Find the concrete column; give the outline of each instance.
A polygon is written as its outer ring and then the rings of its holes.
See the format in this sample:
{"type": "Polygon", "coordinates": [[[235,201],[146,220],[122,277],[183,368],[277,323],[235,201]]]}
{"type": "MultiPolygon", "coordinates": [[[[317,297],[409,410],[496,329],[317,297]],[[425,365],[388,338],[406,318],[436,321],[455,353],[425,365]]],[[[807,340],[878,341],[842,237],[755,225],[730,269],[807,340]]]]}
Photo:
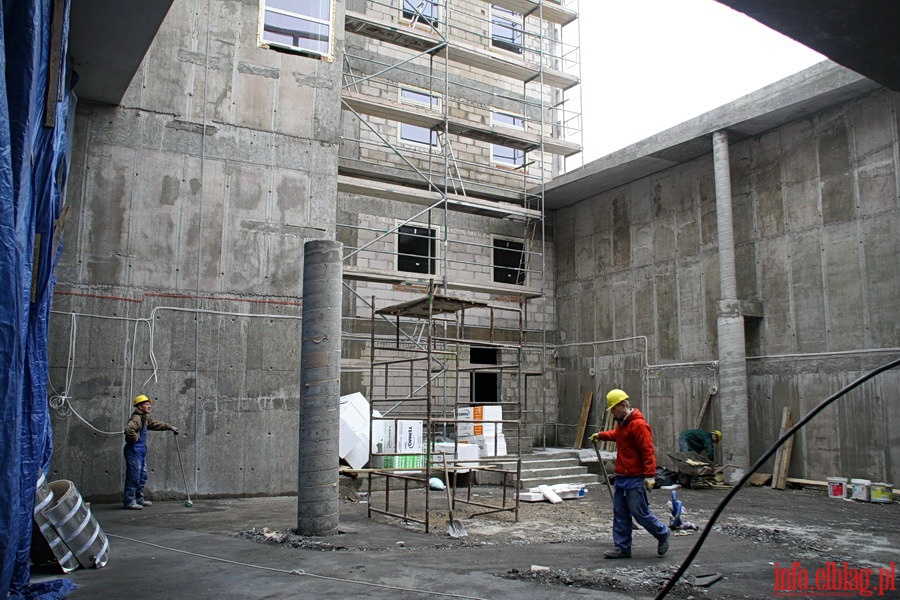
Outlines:
{"type": "Polygon", "coordinates": [[[339,521],[339,407],[340,383],[342,263],[342,243],[328,240],[308,241],[304,246],[303,299],[301,337],[301,355],[299,428],[298,505],[297,534],[309,536],[323,536],[337,534],[339,521]]]}
{"type": "Polygon", "coordinates": [[[740,469],[730,469],[725,472],[729,483],[736,483],[750,464],[749,431],[749,421],[744,321],[737,293],[728,136],[726,131],[718,131],[713,134],[713,153],[716,197],[721,298],[718,303],[717,320],[719,362],[719,406],[723,439],[718,455],[723,464],[729,463],[739,465],[740,469]]]}

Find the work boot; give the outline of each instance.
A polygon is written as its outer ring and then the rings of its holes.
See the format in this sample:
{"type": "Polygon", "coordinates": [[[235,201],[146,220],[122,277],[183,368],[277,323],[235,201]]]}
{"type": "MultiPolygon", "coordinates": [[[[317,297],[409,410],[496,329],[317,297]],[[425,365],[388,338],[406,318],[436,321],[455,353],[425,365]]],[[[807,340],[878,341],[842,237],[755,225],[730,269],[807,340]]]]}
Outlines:
{"type": "Polygon", "coordinates": [[[142,500],[138,503],[142,506],[145,507],[149,507],[153,505],[153,502],[148,500],[142,500]]]}
{"type": "Polygon", "coordinates": [[[658,539],[658,543],[657,552],[659,556],[664,556],[669,548],[669,535],[668,533],[663,537],[658,539]]]}
{"type": "Polygon", "coordinates": [[[124,508],[131,510],[142,510],[143,506],[139,504],[135,503],[127,506],[124,508]]]}
{"type": "Polygon", "coordinates": [[[605,559],[622,559],[631,557],[631,552],[623,552],[619,550],[611,550],[610,551],[606,551],[603,555],[605,559]]]}

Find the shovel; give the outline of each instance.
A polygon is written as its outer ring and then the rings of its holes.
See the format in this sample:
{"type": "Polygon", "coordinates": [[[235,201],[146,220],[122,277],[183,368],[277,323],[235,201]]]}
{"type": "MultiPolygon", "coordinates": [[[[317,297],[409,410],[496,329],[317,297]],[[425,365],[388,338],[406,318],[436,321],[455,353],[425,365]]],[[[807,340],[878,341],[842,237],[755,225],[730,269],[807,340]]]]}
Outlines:
{"type": "MultiPolygon", "coordinates": [[[[592,442],[599,463],[603,472],[604,483],[605,483],[610,496],[611,502],[613,506],[615,506],[613,492],[609,484],[609,480],[605,464],[601,456],[596,442],[592,442]]],[[[636,522],[632,521],[632,526],[633,530],[637,530],[639,527],[636,522]]]]}
{"type": "Polygon", "coordinates": [[[177,433],[174,437],[175,445],[179,463],[181,468],[182,475],[187,497],[187,500],[184,504],[184,506],[189,508],[193,506],[190,496],[189,489],[187,485],[186,479],[185,472],[178,442],[178,436],[177,433]]]}
{"type": "Polygon", "coordinates": [[[596,442],[591,441],[603,473],[604,482],[610,495],[611,503],[614,503],[613,493],[611,488],[609,484],[609,480],[605,464],[602,458],[596,442]]]}
{"type": "Polygon", "coordinates": [[[448,467],[447,465],[448,459],[446,454],[442,454],[443,464],[445,479],[445,487],[447,495],[448,505],[448,519],[447,523],[448,527],[448,534],[454,538],[466,537],[467,533],[461,524],[453,518],[452,503],[448,467]]]}

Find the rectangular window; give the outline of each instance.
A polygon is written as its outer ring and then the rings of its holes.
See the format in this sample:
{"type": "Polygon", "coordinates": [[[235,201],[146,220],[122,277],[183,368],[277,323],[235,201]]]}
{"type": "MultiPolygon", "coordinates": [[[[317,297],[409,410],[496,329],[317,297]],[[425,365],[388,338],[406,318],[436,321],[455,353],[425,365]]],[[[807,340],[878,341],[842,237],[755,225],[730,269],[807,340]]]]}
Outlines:
{"type": "Polygon", "coordinates": [[[262,43],[307,54],[323,57],[331,57],[332,8],[332,0],[263,0],[260,38],[262,43]]]}
{"type": "Polygon", "coordinates": [[[492,123],[495,124],[515,128],[521,130],[525,130],[525,119],[521,116],[515,115],[510,113],[495,111],[492,114],[492,123]]]}
{"type": "Polygon", "coordinates": [[[438,30],[439,12],[439,0],[404,0],[402,14],[404,19],[409,20],[412,25],[420,23],[427,25],[438,30]]]}
{"type": "Polygon", "coordinates": [[[512,11],[498,6],[492,5],[491,14],[491,20],[492,46],[496,47],[519,54],[522,54],[523,36],[523,19],[521,15],[512,11]]]}
{"type": "MultiPolygon", "coordinates": [[[[437,136],[436,132],[425,127],[403,123],[401,122],[399,136],[401,140],[434,147],[438,145],[437,136]]],[[[440,97],[416,89],[408,88],[400,88],[400,103],[420,105],[435,110],[440,109],[441,101],[440,97]]]]}
{"type": "Polygon", "coordinates": [[[524,243],[502,239],[494,239],[493,246],[494,282],[518,285],[525,285],[525,271],[524,266],[525,262],[524,243]]]}
{"type": "Polygon", "coordinates": [[[492,159],[495,164],[518,168],[525,166],[525,152],[522,150],[494,144],[492,146],[492,159]]]}
{"type": "Polygon", "coordinates": [[[400,125],[400,139],[404,141],[436,147],[438,145],[436,132],[425,127],[402,123],[400,125]]]}
{"type": "Polygon", "coordinates": [[[403,225],[398,228],[397,241],[398,254],[397,269],[403,271],[430,274],[435,274],[435,253],[436,249],[435,230],[420,226],[412,225],[403,225]]]}
{"type": "Polygon", "coordinates": [[[441,97],[430,94],[424,91],[411,88],[400,88],[400,101],[404,103],[421,105],[434,110],[439,110],[441,105],[441,97]]]}

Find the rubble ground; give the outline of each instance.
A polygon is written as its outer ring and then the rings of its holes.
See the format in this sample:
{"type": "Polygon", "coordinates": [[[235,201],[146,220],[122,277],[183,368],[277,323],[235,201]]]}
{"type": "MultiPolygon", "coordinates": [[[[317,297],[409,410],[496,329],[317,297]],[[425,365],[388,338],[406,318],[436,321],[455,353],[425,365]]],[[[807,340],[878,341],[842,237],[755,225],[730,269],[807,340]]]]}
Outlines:
{"type": "MultiPolygon", "coordinates": [[[[584,497],[553,504],[549,502],[520,502],[518,519],[510,512],[475,515],[481,509],[457,503],[452,514],[468,534],[464,537],[450,537],[445,492],[420,490],[391,494],[392,509],[408,508],[407,517],[422,518],[428,501],[429,531],[414,521],[368,513],[380,500],[343,487],[334,506],[338,532],[325,536],[298,536],[299,508],[297,496],[245,498],[194,498],[190,508],[181,501],[159,501],[143,511],[122,510],[121,504],[92,504],[91,509],[110,541],[110,562],[102,569],[78,569],[68,575],[78,586],[72,600],[115,599],[127,588],[130,600],[169,598],[215,598],[219,600],[265,600],[323,596],[380,598],[393,600],[444,597],[492,600],[648,599],[656,596],[700,540],[701,531],[675,531],[665,557],[656,556],[656,541],[644,530],[635,530],[632,557],[626,560],[604,560],[601,553],[611,548],[611,500],[604,485],[592,485],[584,497]],[[153,585],[134,586],[137,564],[141,580],[153,585]]],[[[829,498],[824,488],[773,490],[763,486],[741,488],[712,527],[701,549],[667,598],[751,599],[781,597],[860,597],[899,598],[895,564],[900,546],[900,503],[878,504],[829,498]],[[798,574],[806,574],[813,583],[823,572],[844,588],[785,593],[798,574]]],[[[685,507],[684,519],[704,528],[728,489],[676,489],[677,498],[685,507]]],[[[650,495],[652,509],[667,524],[669,492],[655,489],[650,495]]],[[[503,491],[500,487],[473,486],[478,501],[497,505],[503,491]]]]}
{"type": "MultiPolygon", "coordinates": [[[[673,598],[772,598],[774,567],[799,562],[814,571],[829,562],[877,570],[891,567],[900,544],[900,506],[832,499],[821,489],[790,489],[782,491],[750,487],[740,490],[715,523],[712,534],[684,578],[668,595],[673,598]],[[748,577],[762,578],[763,595],[748,591],[748,577]],[[721,575],[708,588],[693,584],[700,575],[721,575]],[[742,563],[755,563],[756,575],[747,573],[742,563]]],[[[517,521],[512,511],[475,515],[485,509],[457,503],[452,516],[467,530],[466,538],[450,539],[446,528],[447,510],[431,510],[429,541],[403,542],[399,549],[423,549],[509,546],[558,545],[560,555],[564,555],[568,544],[583,543],[596,547],[597,556],[612,546],[610,528],[613,508],[607,491],[603,486],[591,486],[585,497],[555,503],[545,502],[520,502],[517,521]]],[[[579,566],[568,568],[538,565],[495,573],[499,577],[533,582],[542,585],[598,589],[650,596],[656,594],[674,573],[699,536],[700,531],[675,531],[672,544],[682,550],[646,565],[646,561],[593,561],[594,568],[579,566]]],[[[303,538],[289,528],[278,531],[252,528],[235,534],[261,542],[309,549],[371,551],[396,548],[334,546],[320,538],[303,538]]],[[[728,489],[693,490],[680,488],[675,493],[685,507],[683,520],[703,528],[728,489]]],[[[651,509],[667,524],[671,515],[665,503],[670,497],[670,491],[656,490],[651,493],[651,509]]],[[[398,532],[424,532],[422,524],[377,514],[372,519],[395,526],[398,532]]],[[[635,531],[634,554],[651,554],[656,542],[643,529],[635,531]]],[[[424,490],[408,492],[409,517],[423,519],[424,490]]],[[[343,499],[342,513],[354,509],[365,510],[367,496],[350,492],[343,499]]],[[[476,501],[500,503],[500,487],[478,486],[476,501]]],[[[431,505],[441,506],[442,493],[432,492],[431,505]]],[[[391,505],[400,506],[402,495],[394,494],[391,505]]],[[[384,499],[374,493],[373,503],[384,499]]]]}

